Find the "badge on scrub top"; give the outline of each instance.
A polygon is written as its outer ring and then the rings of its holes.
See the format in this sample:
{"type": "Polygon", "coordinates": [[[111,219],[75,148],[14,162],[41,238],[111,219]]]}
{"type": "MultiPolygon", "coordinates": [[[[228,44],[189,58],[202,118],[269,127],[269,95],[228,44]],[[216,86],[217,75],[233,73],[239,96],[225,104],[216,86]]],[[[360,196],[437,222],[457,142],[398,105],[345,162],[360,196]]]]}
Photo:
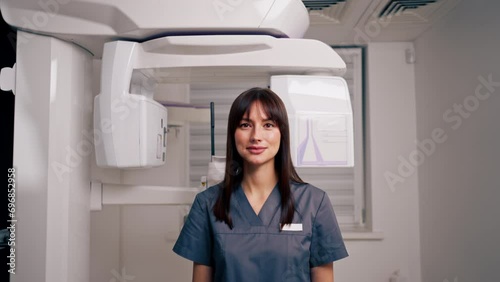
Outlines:
{"type": "Polygon", "coordinates": [[[290,223],[292,224],[288,224],[282,225],[281,231],[301,231],[303,230],[302,225],[302,223],[290,223]]]}

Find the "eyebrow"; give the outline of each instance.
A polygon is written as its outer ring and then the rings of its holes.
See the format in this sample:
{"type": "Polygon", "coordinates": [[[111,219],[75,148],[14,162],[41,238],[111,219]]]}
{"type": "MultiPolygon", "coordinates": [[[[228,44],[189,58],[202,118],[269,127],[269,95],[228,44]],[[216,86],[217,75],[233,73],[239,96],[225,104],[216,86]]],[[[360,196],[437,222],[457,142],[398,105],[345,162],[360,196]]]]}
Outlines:
{"type": "MultiPolygon", "coordinates": [[[[248,121],[253,122],[251,119],[247,118],[243,118],[245,117],[241,118],[241,121],[248,121]]],[[[272,119],[266,119],[262,121],[266,122],[270,122],[269,121],[277,123],[276,122],[276,121],[272,119]]]]}

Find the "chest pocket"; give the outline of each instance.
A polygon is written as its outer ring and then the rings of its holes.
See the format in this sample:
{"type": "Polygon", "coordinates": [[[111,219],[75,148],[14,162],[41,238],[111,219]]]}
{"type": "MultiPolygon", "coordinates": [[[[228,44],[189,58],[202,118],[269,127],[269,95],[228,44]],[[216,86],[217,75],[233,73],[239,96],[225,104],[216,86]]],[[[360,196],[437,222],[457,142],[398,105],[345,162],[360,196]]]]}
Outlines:
{"type": "Polygon", "coordinates": [[[216,267],[216,281],[288,281],[310,281],[310,271],[309,266],[311,237],[309,232],[301,231],[279,231],[277,227],[273,228],[262,226],[250,226],[248,227],[236,227],[231,230],[227,230],[220,232],[215,232],[214,241],[214,259],[216,267]]]}

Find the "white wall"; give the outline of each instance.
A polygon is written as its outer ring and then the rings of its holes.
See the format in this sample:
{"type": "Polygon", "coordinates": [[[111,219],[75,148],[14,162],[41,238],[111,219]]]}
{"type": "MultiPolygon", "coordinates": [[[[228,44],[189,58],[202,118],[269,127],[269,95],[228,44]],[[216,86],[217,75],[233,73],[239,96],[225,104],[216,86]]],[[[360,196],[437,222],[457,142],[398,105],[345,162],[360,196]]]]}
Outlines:
{"type": "Polygon", "coordinates": [[[371,190],[373,225],[374,230],[384,232],[384,239],[380,241],[346,241],[350,257],[335,264],[336,281],[360,281],[387,282],[392,272],[399,269],[409,282],[421,282],[420,271],[418,211],[418,183],[416,173],[408,177],[401,183],[391,188],[385,177],[386,172],[397,173],[401,157],[408,159],[409,154],[416,148],[414,141],[416,137],[415,114],[414,65],[405,63],[405,50],[412,47],[412,43],[370,43],[368,47],[367,61],[368,73],[366,97],[367,101],[369,158],[367,162],[368,184],[371,190]]]}
{"type": "Polygon", "coordinates": [[[446,132],[447,140],[436,147],[435,151],[419,169],[420,196],[420,215],[422,247],[422,265],[423,281],[468,281],[500,281],[498,240],[500,232],[500,205],[500,181],[498,177],[500,166],[500,96],[500,37],[499,33],[500,23],[500,2],[491,0],[462,1],[446,18],[424,34],[416,42],[416,72],[417,132],[419,139],[427,139],[434,128],[441,128],[446,132]],[[489,75],[497,84],[489,90],[480,81],[479,76],[487,80],[489,75]],[[462,117],[453,110],[454,105],[462,105],[468,103],[462,117]],[[482,95],[492,94],[483,100],[474,98],[477,88],[482,95]],[[453,121],[442,118],[446,112],[453,121]]]}

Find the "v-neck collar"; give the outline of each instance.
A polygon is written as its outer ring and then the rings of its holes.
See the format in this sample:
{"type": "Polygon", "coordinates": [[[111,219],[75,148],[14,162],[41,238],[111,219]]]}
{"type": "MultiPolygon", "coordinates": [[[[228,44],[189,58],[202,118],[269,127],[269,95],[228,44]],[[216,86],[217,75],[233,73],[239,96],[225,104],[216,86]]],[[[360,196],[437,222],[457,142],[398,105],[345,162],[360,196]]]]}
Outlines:
{"type": "Polygon", "coordinates": [[[248,200],[245,194],[241,185],[240,184],[234,193],[235,197],[239,204],[240,209],[242,214],[248,221],[250,225],[255,226],[269,226],[275,215],[280,207],[280,194],[277,185],[275,186],[266,200],[258,214],[256,214],[248,200]]]}

